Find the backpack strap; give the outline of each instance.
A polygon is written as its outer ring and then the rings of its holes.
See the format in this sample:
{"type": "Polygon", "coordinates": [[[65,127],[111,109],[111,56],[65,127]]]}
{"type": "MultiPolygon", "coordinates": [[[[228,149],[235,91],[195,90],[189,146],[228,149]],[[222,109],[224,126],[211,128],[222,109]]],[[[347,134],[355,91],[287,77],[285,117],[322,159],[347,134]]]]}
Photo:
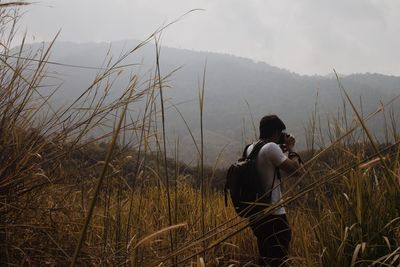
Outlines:
{"type": "Polygon", "coordinates": [[[246,158],[248,159],[252,159],[256,158],[258,154],[261,149],[266,143],[265,141],[259,140],[254,146],[251,152],[246,158]]]}
{"type": "Polygon", "coordinates": [[[277,176],[279,180],[281,180],[281,176],[279,170],[278,166],[277,168],[276,166],[274,173],[274,175],[271,187],[269,194],[269,198],[273,197],[272,196],[272,192],[274,189],[274,187],[276,178],[277,176]]]}
{"type": "Polygon", "coordinates": [[[227,193],[228,189],[227,188],[227,184],[225,184],[224,191],[224,197],[225,207],[229,206],[228,205],[227,193]]]}
{"type": "Polygon", "coordinates": [[[246,159],[247,157],[247,150],[251,145],[252,144],[247,144],[249,145],[246,145],[244,150],[242,154],[242,159],[246,159]]]}
{"type": "Polygon", "coordinates": [[[281,175],[280,170],[277,166],[276,169],[276,173],[279,180],[281,181],[281,175]]]}

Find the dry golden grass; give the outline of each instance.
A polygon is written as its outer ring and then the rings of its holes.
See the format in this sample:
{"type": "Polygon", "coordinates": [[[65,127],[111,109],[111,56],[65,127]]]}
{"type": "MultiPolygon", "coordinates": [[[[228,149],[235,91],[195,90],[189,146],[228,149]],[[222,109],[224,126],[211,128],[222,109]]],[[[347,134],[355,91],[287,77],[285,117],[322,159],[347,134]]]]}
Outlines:
{"type": "MultiPolygon", "coordinates": [[[[165,78],[160,75],[159,55],[156,51],[157,74],[141,84],[135,74],[121,96],[112,102],[105,101],[112,86],[108,81],[122,69],[122,60],[158,35],[158,31],[141,44],[115,60],[110,60],[78,99],[69,106],[54,111],[48,101],[52,95],[42,95],[40,88],[52,43],[39,54],[28,57],[22,57],[23,43],[20,50],[9,50],[18,16],[18,11],[0,7],[0,40],[2,45],[0,79],[0,258],[1,265],[36,266],[92,265],[169,266],[173,265],[222,266],[255,266],[257,251],[254,238],[243,220],[236,216],[232,208],[225,206],[223,193],[206,185],[209,177],[201,163],[197,172],[187,172],[173,159],[167,159],[165,152],[165,133],[160,134],[167,121],[160,119],[164,111],[161,94],[165,78]],[[139,101],[145,104],[143,116],[135,121],[126,114],[130,105],[139,101]],[[93,140],[87,137],[99,125],[109,125],[110,132],[93,140]]],[[[312,115],[307,136],[310,150],[305,153],[307,174],[299,178],[290,177],[284,180],[285,192],[283,200],[287,208],[293,233],[289,263],[293,266],[399,266],[400,213],[399,138],[392,120],[393,144],[378,145],[368,132],[364,122],[384,111],[383,108],[363,119],[347,97],[357,118],[349,123],[346,116],[333,119],[329,144],[324,144],[318,127],[317,112],[312,115]],[[361,138],[354,136],[355,129],[363,129],[361,138]]],[[[203,111],[204,86],[199,93],[200,115],[203,111]]],[[[200,139],[197,152],[202,163],[204,142],[200,139]]],[[[273,206],[265,212],[272,212],[273,206]]]]}

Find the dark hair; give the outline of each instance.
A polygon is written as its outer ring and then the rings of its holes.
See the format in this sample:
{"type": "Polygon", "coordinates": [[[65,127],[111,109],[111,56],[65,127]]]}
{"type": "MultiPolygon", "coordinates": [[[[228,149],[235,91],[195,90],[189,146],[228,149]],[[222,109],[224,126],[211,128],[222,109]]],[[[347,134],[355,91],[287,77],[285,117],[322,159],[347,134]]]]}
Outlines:
{"type": "Polygon", "coordinates": [[[260,124],[259,128],[260,132],[260,139],[263,138],[269,138],[274,134],[277,132],[280,132],[286,129],[285,125],[279,117],[275,115],[269,115],[265,116],[260,120],[260,124]]]}

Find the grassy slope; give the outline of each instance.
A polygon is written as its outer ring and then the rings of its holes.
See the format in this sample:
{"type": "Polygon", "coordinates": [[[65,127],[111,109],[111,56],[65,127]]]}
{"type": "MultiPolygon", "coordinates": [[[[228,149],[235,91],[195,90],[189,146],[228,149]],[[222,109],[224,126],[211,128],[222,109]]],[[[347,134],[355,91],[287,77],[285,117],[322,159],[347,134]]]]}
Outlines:
{"type": "MultiPolygon", "coordinates": [[[[291,263],[297,266],[349,266],[352,261],[373,261],[391,253],[395,253],[386,261],[391,262],[398,255],[399,221],[399,191],[391,184],[379,164],[361,169],[353,169],[322,185],[295,201],[288,204],[289,219],[293,229],[291,263]]],[[[91,145],[60,160],[53,160],[42,165],[43,159],[27,160],[18,164],[19,169],[10,171],[6,177],[22,177],[24,181],[11,189],[5,199],[10,208],[2,207],[2,227],[6,242],[2,247],[3,255],[2,259],[10,264],[61,264],[70,261],[74,249],[92,197],[94,188],[102,166],[101,158],[105,155],[105,145],[91,145]],[[33,181],[39,182],[40,186],[29,189],[33,181]],[[18,197],[17,191],[31,189],[18,197]]],[[[127,179],[131,174],[132,167],[125,160],[132,161],[136,154],[132,152],[119,150],[116,154],[109,172],[115,174],[105,180],[78,262],[115,265],[125,262],[145,267],[162,260],[169,252],[168,231],[159,233],[134,249],[138,241],[168,226],[167,198],[161,170],[157,172],[157,155],[148,156],[147,164],[131,195],[132,186],[127,179]],[[126,235],[130,200],[132,196],[134,204],[129,236],[126,235]]],[[[216,235],[209,234],[205,244],[209,246],[225,236],[233,235],[206,252],[206,262],[211,265],[223,266],[228,263],[255,261],[256,249],[253,236],[248,229],[235,234],[244,224],[235,215],[231,207],[225,207],[222,191],[207,190],[205,215],[201,211],[201,194],[197,186],[188,183],[196,173],[182,170],[186,167],[181,165],[176,176],[174,160],[170,160],[169,168],[174,177],[171,198],[174,224],[185,224],[173,230],[174,246],[186,248],[179,254],[178,261],[202,249],[203,242],[193,242],[201,236],[200,217],[204,216],[207,229],[216,235]]],[[[347,148],[340,144],[322,159],[314,163],[305,179],[289,178],[285,181],[286,199],[300,194],[312,183],[332,177],[351,162],[367,157],[363,146],[347,148]],[[290,186],[301,181],[293,190],[290,186]]],[[[389,162],[393,171],[398,173],[398,160],[393,160],[396,156],[396,149],[392,149],[389,162]]],[[[48,145],[45,138],[36,150],[30,150],[30,154],[46,154],[41,150],[48,145]]],[[[27,141],[20,137],[21,147],[27,141]]],[[[50,147],[51,152],[60,148],[50,147]]],[[[3,158],[2,169],[6,163],[3,158]]]]}

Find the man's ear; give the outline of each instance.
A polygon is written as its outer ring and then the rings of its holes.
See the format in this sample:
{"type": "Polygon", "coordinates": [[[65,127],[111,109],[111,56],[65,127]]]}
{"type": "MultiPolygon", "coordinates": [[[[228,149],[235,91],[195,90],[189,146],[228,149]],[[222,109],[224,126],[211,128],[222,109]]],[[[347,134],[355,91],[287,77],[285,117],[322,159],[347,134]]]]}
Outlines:
{"type": "Polygon", "coordinates": [[[282,131],[277,130],[274,134],[273,139],[276,143],[279,143],[280,139],[280,138],[282,131]]]}

